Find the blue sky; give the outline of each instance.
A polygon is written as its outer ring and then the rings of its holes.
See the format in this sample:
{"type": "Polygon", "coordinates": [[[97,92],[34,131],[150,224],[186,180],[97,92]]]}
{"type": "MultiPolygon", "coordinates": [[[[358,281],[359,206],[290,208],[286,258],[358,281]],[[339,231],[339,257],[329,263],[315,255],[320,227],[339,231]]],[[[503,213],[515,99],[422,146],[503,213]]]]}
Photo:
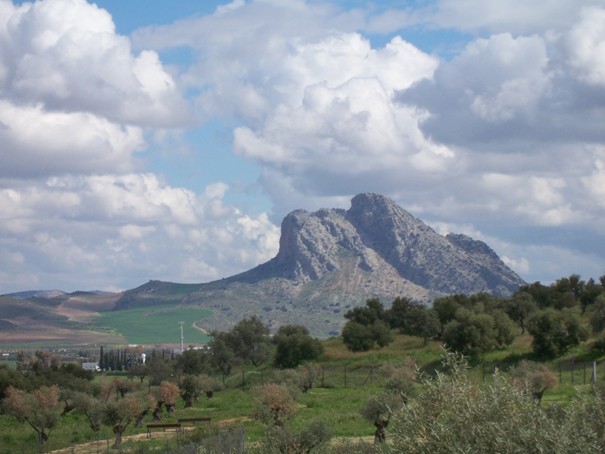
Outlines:
{"type": "Polygon", "coordinates": [[[537,5],[523,0],[430,0],[380,2],[287,0],[185,1],[135,0],[123,1],[47,0],[28,2],[0,0],[0,294],[28,289],[127,289],[153,279],[203,283],[247,270],[277,254],[280,219],[295,208],[348,207],[351,197],[363,191],[385,194],[440,233],[464,233],[488,243],[524,280],[547,282],[574,273],[597,278],[605,271],[605,0],[546,0],[537,5]]]}

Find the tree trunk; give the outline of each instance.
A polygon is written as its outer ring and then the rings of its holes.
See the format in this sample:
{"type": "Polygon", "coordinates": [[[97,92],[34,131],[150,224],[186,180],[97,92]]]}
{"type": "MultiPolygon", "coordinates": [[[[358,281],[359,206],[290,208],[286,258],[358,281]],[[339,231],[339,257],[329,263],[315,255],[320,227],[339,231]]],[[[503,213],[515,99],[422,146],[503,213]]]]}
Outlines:
{"type": "Polygon", "coordinates": [[[159,403],[156,406],[156,407],[153,412],[153,420],[156,421],[160,421],[162,412],[161,408],[162,404],[162,403],[157,402],[159,403]]]}
{"type": "Polygon", "coordinates": [[[375,437],[374,441],[377,445],[377,443],[382,443],[386,442],[386,428],[387,428],[389,424],[389,420],[387,419],[388,420],[381,419],[383,420],[378,420],[374,422],[375,428],[376,426],[375,437]]]}
{"type": "Polygon", "coordinates": [[[48,440],[49,436],[48,435],[45,431],[40,431],[39,434],[39,440],[41,445],[45,444],[48,440]]]}
{"type": "Polygon", "coordinates": [[[40,444],[43,445],[48,440],[48,436],[49,436],[45,431],[44,429],[40,429],[32,423],[29,419],[25,418],[25,421],[29,424],[31,428],[33,428],[38,435],[38,439],[40,444]]]}
{"type": "Polygon", "coordinates": [[[175,413],[176,411],[176,404],[174,403],[166,403],[165,405],[168,412],[171,413],[175,413]]]}
{"type": "Polygon", "coordinates": [[[121,426],[116,426],[112,429],[115,435],[115,441],[113,447],[112,445],[112,449],[119,449],[121,446],[122,441],[122,437],[124,430],[125,429],[121,426]]]}
{"type": "Polygon", "coordinates": [[[540,405],[542,398],[544,393],[548,387],[547,386],[541,389],[542,390],[535,391],[532,393],[532,397],[534,401],[537,405],[540,405]]]}

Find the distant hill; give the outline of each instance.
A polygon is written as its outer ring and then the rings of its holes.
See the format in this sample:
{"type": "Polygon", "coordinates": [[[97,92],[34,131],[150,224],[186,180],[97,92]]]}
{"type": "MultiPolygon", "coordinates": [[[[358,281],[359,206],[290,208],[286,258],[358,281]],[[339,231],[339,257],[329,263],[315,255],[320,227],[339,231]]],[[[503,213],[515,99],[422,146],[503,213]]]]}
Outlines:
{"type": "Polygon", "coordinates": [[[23,300],[21,299],[40,298],[56,298],[54,297],[65,295],[65,292],[58,290],[32,290],[28,291],[17,292],[3,295],[2,296],[23,300]]]}
{"type": "Polygon", "coordinates": [[[92,328],[90,321],[101,312],[111,310],[120,294],[109,294],[97,295],[89,292],[87,297],[75,296],[57,291],[49,293],[42,291],[20,292],[17,298],[10,296],[0,296],[0,345],[42,345],[47,346],[59,344],[112,344],[125,342],[122,337],[114,333],[100,332],[92,328]]]}
{"type": "Polygon", "coordinates": [[[246,272],[224,279],[204,284],[175,284],[167,282],[153,281],[123,294],[116,304],[116,310],[158,304],[188,304],[199,305],[214,311],[215,316],[200,323],[205,329],[224,329],[246,316],[257,314],[274,328],[285,323],[305,324],[315,335],[325,336],[339,334],[343,321],[343,314],[351,307],[364,304],[367,298],[379,297],[387,306],[396,296],[404,296],[427,304],[437,296],[450,294],[486,292],[499,296],[511,295],[524,282],[515,272],[508,268],[488,245],[461,234],[440,235],[388,198],[377,194],[365,193],[353,197],[350,210],[324,209],[311,213],[299,209],[287,215],[282,222],[279,253],[273,259],[246,272]]]}

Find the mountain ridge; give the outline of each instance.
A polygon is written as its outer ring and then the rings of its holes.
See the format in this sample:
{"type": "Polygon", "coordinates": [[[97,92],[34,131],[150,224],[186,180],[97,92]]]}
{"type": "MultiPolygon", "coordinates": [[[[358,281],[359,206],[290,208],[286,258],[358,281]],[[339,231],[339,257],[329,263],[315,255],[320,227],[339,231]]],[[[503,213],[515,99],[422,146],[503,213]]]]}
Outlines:
{"type": "Polygon", "coordinates": [[[338,334],[343,322],[343,313],[351,307],[364,304],[366,299],[376,297],[388,304],[399,295],[428,305],[437,296],[449,294],[487,292],[497,296],[508,296],[525,283],[514,271],[507,267],[492,249],[485,243],[461,234],[440,235],[388,198],[375,193],[363,193],[353,197],[349,210],[323,208],[314,212],[294,210],[282,220],[279,252],[274,258],[243,273],[204,284],[177,284],[155,281],[125,292],[115,305],[117,309],[159,304],[195,304],[213,310],[216,316],[199,324],[206,329],[225,328],[249,315],[259,315],[274,329],[285,323],[300,323],[308,327],[314,334],[322,336],[338,334]]]}

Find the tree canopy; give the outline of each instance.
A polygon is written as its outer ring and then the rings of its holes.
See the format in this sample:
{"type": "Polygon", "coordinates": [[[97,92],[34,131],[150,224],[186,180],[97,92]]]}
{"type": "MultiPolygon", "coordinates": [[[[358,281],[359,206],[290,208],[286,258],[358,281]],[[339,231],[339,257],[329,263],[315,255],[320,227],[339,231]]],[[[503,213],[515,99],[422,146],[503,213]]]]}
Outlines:
{"type": "Polygon", "coordinates": [[[273,337],[273,342],[276,346],[274,361],[274,366],[282,368],[293,368],[305,361],[317,360],[323,352],[323,347],[320,341],[310,335],[308,329],[301,325],[283,325],[273,337]]]}

